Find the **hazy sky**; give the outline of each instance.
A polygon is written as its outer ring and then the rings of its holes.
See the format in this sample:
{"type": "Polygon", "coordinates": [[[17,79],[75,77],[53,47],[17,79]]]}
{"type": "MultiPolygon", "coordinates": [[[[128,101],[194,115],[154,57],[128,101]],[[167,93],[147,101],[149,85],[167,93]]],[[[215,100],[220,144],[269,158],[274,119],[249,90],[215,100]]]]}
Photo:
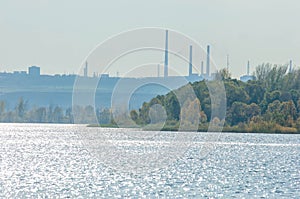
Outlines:
{"type": "Polygon", "coordinates": [[[211,44],[212,57],[219,67],[226,67],[226,54],[230,55],[230,69],[235,77],[245,73],[247,60],[250,59],[252,68],[263,62],[282,63],[288,63],[289,59],[293,59],[295,65],[300,66],[300,28],[299,24],[300,16],[300,1],[294,0],[209,0],[205,1],[199,0],[153,0],[149,1],[133,0],[109,0],[105,1],[95,0],[79,1],[72,0],[0,0],[0,71],[27,70],[28,65],[40,65],[42,73],[70,73],[77,72],[82,61],[95,46],[110,36],[126,30],[147,26],[170,28],[184,33],[193,38],[203,45],[211,44]]]}

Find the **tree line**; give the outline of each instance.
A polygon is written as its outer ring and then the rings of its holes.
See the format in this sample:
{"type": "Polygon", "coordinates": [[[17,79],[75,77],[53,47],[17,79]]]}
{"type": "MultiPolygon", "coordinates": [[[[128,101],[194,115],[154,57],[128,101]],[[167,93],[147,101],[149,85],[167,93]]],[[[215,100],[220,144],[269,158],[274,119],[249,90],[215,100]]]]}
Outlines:
{"type": "Polygon", "coordinates": [[[278,132],[300,133],[300,69],[293,70],[291,73],[287,73],[287,65],[274,65],[267,63],[258,66],[253,74],[257,79],[246,82],[243,82],[236,79],[232,79],[230,73],[225,69],[218,71],[214,81],[201,81],[190,84],[195,92],[197,99],[188,101],[189,105],[185,109],[180,109],[179,103],[174,93],[181,92],[177,90],[164,95],[160,95],[154,98],[149,102],[144,103],[140,109],[131,111],[131,116],[134,121],[139,124],[144,125],[151,123],[149,115],[150,107],[155,104],[159,104],[164,107],[167,113],[167,120],[164,127],[165,130],[176,130],[182,123],[185,119],[190,120],[189,113],[193,113],[196,106],[199,116],[199,125],[198,130],[203,131],[207,130],[210,122],[218,124],[221,120],[224,124],[224,131],[251,132],[267,132],[271,133],[278,132]],[[211,108],[213,105],[210,98],[210,91],[207,85],[216,83],[220,80],[223,81],[226,93],[226,115],[221,118],[211,116],[211,108]]]}
{"type": "Polygon", "coordinates": [[[111,110],[106,108],[102,109],[99,108],[95,110],[92,106],[88,106],[84,107],[80,106],[76,106],[72,108],[63,109],[62,107],[56,105],[51,105],[47,107],[35,107],[29,108],[28,102],[21,98],[20,98],[15,106],[13,110],[7,110],[5,101],[0,101],[0,122],[9,123],[66,123],[70,124],[74,123],[74,117],[73,112],[79,113],[76,118],[76,123],[80,123],[84,124],[88,123],[94,119],[96,115],[98,121],[103,124],[107,124],[111,123],[111,110]]]}

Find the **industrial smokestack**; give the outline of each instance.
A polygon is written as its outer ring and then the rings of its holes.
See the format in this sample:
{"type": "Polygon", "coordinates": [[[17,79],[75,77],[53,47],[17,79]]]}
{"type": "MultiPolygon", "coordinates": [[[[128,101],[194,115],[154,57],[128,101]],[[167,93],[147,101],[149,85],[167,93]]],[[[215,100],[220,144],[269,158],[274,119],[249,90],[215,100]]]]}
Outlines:
{"type": "Polygon", "coordinates": [[[250,73],[250,61],[248,59],[247,66],[247,74],[249,77],[250,73]]]}
{"type": "Polygon", "coordinates": [[[292,60],[290,60],[289,71],[290,74],[292,71],[292,60]]]}
{"type": "Polygon", "coordinates": [[[85,64],[84,73],[84,77],[87,77],[88,75],[88,62],[86,60],[85,64]]]}
{"type": "Polygon", "coordinates": [[[201,75],[204,75],[204,63],[205,62],[201,61],[201,75]]]}
{"type": "Polygon", "coordinates": [[[190,49],[188,50],[190,50],[189,61],[189,76],[192,76],[192,45],[190,45],[190,49]]]}
{"type": "Polygon", "coordinates": [[[165,56],[164,71],[164,77],[168,77],[168,30],[166,30],[165,43],[165,56]]]}
{"type": "Polygon", "coordinates": [[[210,75],[210,47],[211,46],[207,45],[207,57],[206,72],[206,76],[209,77],[210,75]]]}

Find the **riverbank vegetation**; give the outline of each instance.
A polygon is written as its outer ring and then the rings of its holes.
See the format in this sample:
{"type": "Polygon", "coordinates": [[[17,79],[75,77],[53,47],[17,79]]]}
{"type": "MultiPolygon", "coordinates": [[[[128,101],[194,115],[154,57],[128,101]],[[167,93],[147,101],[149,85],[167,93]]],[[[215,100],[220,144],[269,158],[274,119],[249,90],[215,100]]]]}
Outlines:
{"type": "MultiPolygon", "coordinates": [[[[193,113],[196,107],[200,116],[198,131],[207,131],[209,126],[210,122],[220,123],[224,124],[223,131],[238,132],[251,132],[274,133],[300,133],[300,69],[294,70],[290,73],[287,73],[287,66],[280,66],[269,64],[262,64],[256,68],[255,75],[256,79],[247,82],[243,82],[235,79],[231,79],[230,75],[226,69],[220,70],[216,76],[216,80],[223,80],[226,93],[226,115],[222,118],[212,117],[211,112],[212,103],[210,97],[210,91],[207,86],[208,82],[202,81],[190,84],[196,93],[197,100],[190,100],[185,109],[180,110],[179,103],[174,93],[179,91],[171,92],[166,95],[158,96],[147,103],[144,103],[140,109],[131,111],[132,118],[137,124],[144,125],[151,123],[149,115],[150,107],[155,104],[159,104],[165,108],[167,115],[167,120],[163,130],[176,130],[184,123],[182,117],[187,117],[188,113],[193,113]],[[199,106],[195,106],[196,102],[199,106]]],[[[213,81],[208,83],[213,84],[213,81]]]]}

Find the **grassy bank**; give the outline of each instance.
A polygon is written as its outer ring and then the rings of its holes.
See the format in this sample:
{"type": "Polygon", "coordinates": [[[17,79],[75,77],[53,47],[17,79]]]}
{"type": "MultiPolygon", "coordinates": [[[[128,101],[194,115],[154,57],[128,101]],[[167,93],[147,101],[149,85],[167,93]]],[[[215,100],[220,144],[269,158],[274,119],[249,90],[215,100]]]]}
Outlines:
{"type": "MultiPolygon", "coordinates": [[[[242,124],[234,126],[224,126],[222,130],[222,132],[246,133],[257,133],[278,134],[300,134],[300,131],[295,127],[285,127],[277,124],[265,122],[264,123],[260,123],[258,124],[254,123],[246,124],[242,124]]],[[[161,125],[148,125],[143,128],[144,127],[140,128],[147,131],[187,131],[189,130],[184,130],[184,128],[180,128],[178,123],[173,123],[173,125],[169,124],[165,124],[161,129],[161,125]]],[[[120,127],[116,124],[89,124],[88,127],[93,127],[112,128],[118,128],[120,127]]],[[[198,132],[207,132],[208,130],[208,124],[204,124],[206,125],[199,125],[198,130],[198,132]]],[[[136,126],[132,127],[128,126],[127,128],[137,128],[136,126]]]]}

